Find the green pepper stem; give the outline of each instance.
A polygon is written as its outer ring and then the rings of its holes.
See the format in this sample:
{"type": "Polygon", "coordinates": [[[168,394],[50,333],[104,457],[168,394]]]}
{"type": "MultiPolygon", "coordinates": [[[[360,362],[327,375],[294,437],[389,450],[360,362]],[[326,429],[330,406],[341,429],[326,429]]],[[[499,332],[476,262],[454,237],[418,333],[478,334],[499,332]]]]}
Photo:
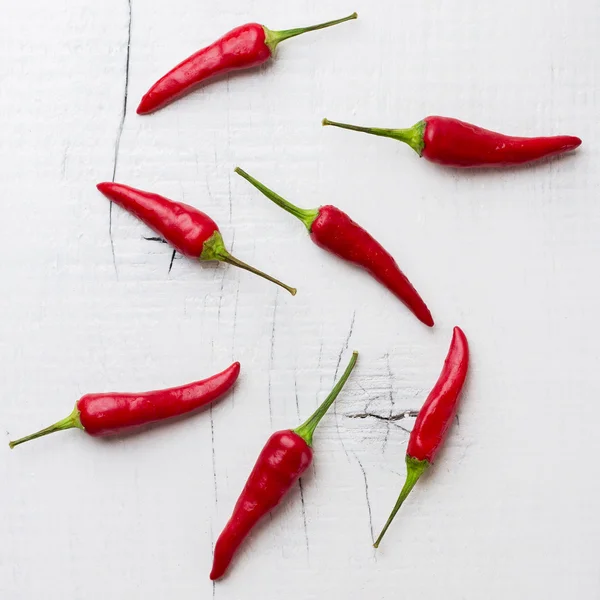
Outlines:
{"type": "Polygon", "coordinates": [[[346,17],[307,27],[290,29],[289,30],[273,31],[263,26],[265,33],[265,42],[273,54],[278,44],[287,39],[309,32],[329,27],[351,20],[356,19],[358,16],[355,11],[354,13],[346,17]]]}
{"type": "Polygon", "coordinates": [[[291,295],[295,296],[297,292],[296,288],[293,288],[232,256],[225,247],[223,239],[220,232],[217,229],[210,238],[204,242],[202,252],[198,260],[208,261],[215,260],[227,263],[248,271],[276,284],[288,291],[291,295]]]}
{"type": "Polygon", "coordinates": [[[358,352],[354,351],[350,361],[345,371],[328,396],[312,415],[301,425],[297,428],[293,430],[296,434],[303,438],[309,446],[312,446],[312,440],[314,432],[321,419],[326,413],[337,397],[348,379],[357,361],[358,356],[358,352]]]}
{"type": "Polygon", "coordinates": [[[279,206],[302,221],[306,228],[310,232],[313,223],[319,213],[319,209],[302,209],[283,198],[237,166],[234,171],[245,179],[272,201],[279,206]]]}
{"type": "Polygon", "coordinates": [[[396,503],[384,527],[373,545],[377,549],[381,541],[403,503],[406,499],[421,476],[429,466],[431,464],[426,460],[419,460],[407,455],[406,457],[407,473],[406,480],[396,503]]]}
{"type": "Polygon", "coordinates": [[[424,148],[424,134],[426,125],[425,121],[421,121],[410,128],[402,129],[392,129],[368,127],[364,127],[343,123],[331,121],[325,118],[321,121],[323,126],[332,126],[344,129],[361,132],[394,139],[403,142],[407,144],[421,156],[424,148]]]}
{"type": "Polygon", "coordinates": [[[67,417],[56,423],[37,432],[14,441],[8,442],[11,449],[18,445],[29,441],[55,432],[73,428],[77,428],[84,430],[83,426],[80,419],[80,412],[76,406],[72,413],[67,417]]]}
{"type": "Polygon", "coordinates": [[[228,264],[233,265],[257,275],[267,280],[276,284],[286,290],[293,296],[297,294],[297,289],[289,286],[265,273],[247,264],[231,255],[226,251],[227,253],[220,256],[219,260],[228,264]]]}

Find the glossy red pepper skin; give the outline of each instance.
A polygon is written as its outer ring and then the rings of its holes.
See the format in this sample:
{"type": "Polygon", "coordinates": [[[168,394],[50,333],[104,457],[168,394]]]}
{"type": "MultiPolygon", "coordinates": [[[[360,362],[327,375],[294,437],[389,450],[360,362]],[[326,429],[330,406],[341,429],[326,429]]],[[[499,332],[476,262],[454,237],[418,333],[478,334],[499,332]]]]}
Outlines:
{"type": "Polygon", "coordinates": [[[103,436],[120,433],[138,427],[193,412],[212,403],[226,393],[235,384],[240,372],[240,362],[235,362],[225,370],[206,379],[181,386],[161,390],[138,393],[98,393],[85,395],[78,400],[71,415],[55,424],[36,433],[10,443],[11,448],[25,442],[54,432],[77,427],[92,436],[103,436]]]}
{"type": "Polygon", "coordinates": [[[310,237],[318,246],[331,252],[339,257],[363,268],[388,289],[410,309],[420,321],[430,327],[434,326],[434,321],[428,308],[416,290],[398,266],[394,258],[370,234],[351,219],[346,213],[331,205],[326,205],[319,208],[317,218],[313,221],[310,231],[310,237]]]}
{"type": "Polygon", "coordinates": [[[460,168],[493,167],[507,167],[521,165],[574,150],[583,143],[580,138],[574,136],[522,137],[509,136],[495,132],[452,118],[437,116],[429,116],[409,129],[389,129],[357,126],[323,119],[323,124],[399,140],[409,145],[421,156],[432,162],[446,166],[460,168]]]}
{"type": "Polygon", "coordinates": [[[223,576],[239,546],[262,517],[276,507],[312,462],[313,452],[304,439],[291,430],[275,432],[269,439],[261,452],[242,492],[233,510],[232,516],[225,527],[215,546],[213,566],[210,575],[210,580],[216,580],[223,576]]]}
{"type": "Polygon", "coordinates": [[[97,185],[98,190],[111,200],[138,218],[162,237],[184,256],[204,261],[216,260],[242,268],[274,283],[285,289],[292,295],[297,294],[295,289],[232,256],[227,250],[217,224],[209,216],[195,208],[186,204],[170,200],[160,195],[112,182],[104,182],[97,185]]]}
{"type": "Polygon", "coordinates": [[[356,364],[358,353],[354,352],[350,362],[342,376],[326,399],[306,422],[294,430],[279,431],[271,435],[261,452],[226,524],[215,545],[213,564],[210,576],[211,580],[219,579],[224,575],[239,547],[259,520],[277,506],[285,495],[310,465],[313,457],[312,442],[314,431],[318,424],[338,395],[356,364]]]}
{"type": "Polygon", "coordinates": [[[188,257],[198,259],[204,250],[204,245],[219,229],[217,224],[209,216],[195,208],[186,204],[170,200],[158,194],[140,190],[123,184],[108,182],[104,182],[97,185],[98,190],[111,200],[135,216],[160,235],[181,254],[188,257]]]}
{"type": "Polygon", "coordinates": [[[143,97],[137,109],[137,114],[147,114],[163,107],[172,102],[203,82],[217,75],[222,75],[232,71],[255,67],[265,62],[272,56],[270,48],[265,43],[265,31],[262,25],[255,23],[250,23],[236,28],[226,34],[209,46],[198,51],[180,63],[155,83],[143,97]]]}
{"type": "Polygon", "coordinates": [[[432,463],[446,438],[449,428],[455,417],[461,392],[467,375],[469,362],[469,348],[465,334],[459,327],[455,327],[450,347],[441,374],[419,413],[410,436],[406,455],[407,475],[405,484],[390,516],[374,545],[377,548],[398,511],[421,476],[432,463]]]}
{"type": "Polygon", "coordinates": [[[574,150],[583,143],[580,138],[572,136],[530,137],[521,137],[509,136],[488,130],[456,119],[437,116],[430,116],[425,119],[422,156],[435,163],[453,167],[502,167],[520,165],[574,150]]]}
{"type": "Polygon", "coordinates": [[[226,74],[233,71],[254,68],[264,63],[272,57],[277,46],[282,41],[300,34],[340,23],[358,17],[354,14],[348,17],[310,27],[281,31],[272,31],[260,24],[250,23],[235,28],[210,45],[198,51],[180,63],[155,83],[143,97],[137,109],[137,114],[147,114],[162,108],[201,84],[217,76],[226,74]]]}
{"type": "Polygon", "coordinates": [[[428,396],[419,413],[410,436],[406,454],[415,460],[433,462],[446,437],[448,430],[456,415],[460,393],[464,385],[468,369],[469,359],[469,351],[468,344],[465,334],[459,327],[455,327],[450,347],[441,373],[435,385],[428,396]]]}
{"type": "Polygon", "coordinates": [[[128,393],[122,394],[109,393],[84,395],[77,403],[81,423],[86,433],[95,436],[101,436],[120,432],[129,429],[179,416],[199,409],[212,403],[230,389],[238,378],[240,370],[240,362],[235,362],[224,371],[207,379],[172,388],[135,394],[128,393]]]}
{"type": "Polygon", "coordinates": [[[317,245],[343,259],[363,268],[405,304],[421,322],[430,327],[434,326],[434,321],[428,308],[418,293],[399,267],[394,259],[373,236],[351,219],[346,213],[331,205],[326,205],[316,209],[302,209],[292,204],[265,186],[260,182],[238,167],[234,170],[275,203],[301,220],[308,230],[311,238],[317,245]]]}

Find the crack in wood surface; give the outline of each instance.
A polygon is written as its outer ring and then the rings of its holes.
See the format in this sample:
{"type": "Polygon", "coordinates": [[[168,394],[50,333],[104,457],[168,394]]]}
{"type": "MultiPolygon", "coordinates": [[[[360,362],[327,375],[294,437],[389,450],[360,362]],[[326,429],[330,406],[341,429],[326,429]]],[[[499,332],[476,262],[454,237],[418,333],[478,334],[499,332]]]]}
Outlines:
{"type": "Polygon", "coordinates": [[[297,412],[298,420],[300,421],[301,420],[299,403],[299,399],[297,383],[297,375],[295,370],[294,372],[294,387],[295,401],[297,412]]]}
{"type": "MultiPolygon", "coordinates": [[[[344,345],[339,353],[334,378],[334,386],[337,378],[341,362],[342,356],[349,348],[350,340],[352,336],[356,317],[356,308],[353,313],[348,333],[344,345]]],[[[348,452],[340,432],[337,407],[337,402],[334,402],[333,409],[335,426],[337,435],[340,440],[342,447],[347,458],[348,458],[348,452]]]]}
{"type": "Polygon", "coordinates": [[[70,147],[69,143],[67,143],[64,150],[61,165],[61,179],[65,180],[66,176],[66,170],[67,164],[68,154],[70,147]]]}
{"type": "Polygon", "coordinates": [[[353,453],[362,473],[363,477],[366,501],[367,505],[371,540],[372,544],[375,541],[372,517],[372,512],[369,495],[369,487],[367,478],[365,470],[363,464],[355,453],[353,453]]]}
{"type": "Polygon", "coordinates": [[[356,308],[353,313],[348,334],[347,335],[344,345],[338,356],[336,368],[334,376],[334,382],[337,378],[342,358],[344,352],[348,350],[350,340],[352,335],[355,322],[356,314],[356,308]]]}
{"type": "MultiPolygon", "coordinates": [[[[393,390],[393,375],[391,370],[390,357],[389,352],[386,352],[385,356],[389,385],[390,415],[394,413],[395,404],[393,390]]],[[[382,448],[382,452],[385,452],[390,432],[390,422],[389,419],[386,423],[386,433],[383,441],[382,448]]]]}
{"type": "Polygon", "coordinates": [[[270,348],[269,370],[268,379],[268,400],[270,424],[273,428],[272,396],[272,371],[274,359],[274,349],[276,330],[276,324],[277,310],[279,291],[276,289],[273,309],[272,326],[270,348]]]}
{"type": "Polygon", "coordinates": [[[396,422],[404,419],[411,418],[417,418],[419,411],[415,409],[408,409],[402,412],[386,416],[375,413],[369,412],[347,414],[343,416],[354,419],[361,419],[372,418],[384,421],[391,422],[396,422]]]}
{"type": "Polygon", "coordinates": [[[173,249],[172,253],[168,270],[168,274],[170,274],[173,266],[177,251],[173,249]]]}
{"type": "Polygon", "coordinates": [[[322,330],[321,328],[321,333],[320,340],[321,338],[319,349],[318,361],[317,365],[317,369],[319,373],[319,389],[322,389],[323,383],[323,372],[321,368],[322,363],[323,345],[323,339],[322,330]]]}
{"type": "MultiPolygon", "coordinates": [[[[132,0],[127,0],[128,11],[127,30],[127,41],[125,65],[125,77],[122,109],[114,148],[112,182],[115,182],[118,165],[120,145],[127,111],[129,79],[131,38],[132,20],[132,0]]],[[[113,265],[117,281],[119,277],[115,251],[113,232],[112,228],[113,202],[111,201],[109,205],[109,235],[113,265]]]]}
{"type": "Polygon", "coordinates": [[[304,496],[302,480],[301,477],[298,481],[300,494],[301,504],[301,508],[303,521],[303,525],[305,538],[305,544],[307,553],[307,557],[309,557],[310,550],[309,549],[309,540],[307,526],[306,510],[304,496]]]}
{"type": "Polygon", "coordinates": [[[391,424],[410,435],[411,431],[400,424],[399,421],[409,418],[417,418],[419,411],[414,409],[410,409],[402,412],[386,416],[371,412],[366,412],[350,414],[345,415],[347,418],[360,419],[372,418],[378,420],[386,422],[388,427],[391,424]]]}

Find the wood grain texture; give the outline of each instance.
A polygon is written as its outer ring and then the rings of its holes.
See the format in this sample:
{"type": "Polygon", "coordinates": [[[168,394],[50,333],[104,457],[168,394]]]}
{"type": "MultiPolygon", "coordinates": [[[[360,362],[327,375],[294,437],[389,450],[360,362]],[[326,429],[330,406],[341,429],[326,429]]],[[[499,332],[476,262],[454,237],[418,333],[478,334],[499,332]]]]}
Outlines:
{"type": "Polygon", "coordinates": [[[243,372],[233,394],[201,415],[124,438],[96,442],[73,430],[0,454],[0,597],[9,600],[243,599],[406,598],[474,599],[600,597],[598,483],[593,463],[600,449],[598,281],[600,161],[600,5],[592,0],[482,3],[473,1],[379,2],[233,0],[214,6],[194,0],[53,0],[3,3],[0,26],[0,191],[3,203],[0,320],[0,421],[6,441],[64,417],[85,391],[157,389],[207,376],[239,359],[243,372]],[[213,545],[265,440],[272,430],[296,426],[324,398],[354,349],[361,352],[354,376],[315,436],[315,470],[243,547],[229,577],[213,587],[208,578],[213,545]],[[454,116],[489,128],[522,135],[572,133],[585,139],[577,154],[519,170],[455,172],[426,163],[393,141],[320,127],[321,117],[392,127],[408,126],[430,113],[454,116]],[[137,117],[134,108],[151,83],[181,59],[241,22],[257,21],[277,30],[344,16],[357,9],[359,20],[281,44],[276,61],[254,73],[231,75],[149,117],[137,117]],[[238,164],[290,200],[307,207],[334,202],[386,244],[431,307],[437,326],[430,332],[373,280],[312,246],[303,228],[232,172],[238,164]],[[94,185],[110,178],[196,205],[217,220],[233,253],[300,289],[295,299],[250,274],[222,266],[204,266],[176,257],[139,222],[104,200],[94,185]],[[438,375],[455,323],[465,329],[472,346],[472,369],[459,418],[435,467],[412,494],[378,552],[370,546],[403,484],[405,446],[414,415],[438,375]]]}

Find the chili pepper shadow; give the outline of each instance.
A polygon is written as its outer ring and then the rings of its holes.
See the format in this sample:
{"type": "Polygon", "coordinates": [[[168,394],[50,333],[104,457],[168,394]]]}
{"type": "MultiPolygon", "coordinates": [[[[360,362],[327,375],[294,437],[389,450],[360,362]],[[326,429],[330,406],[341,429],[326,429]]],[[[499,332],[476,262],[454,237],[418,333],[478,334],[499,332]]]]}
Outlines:
{"type": "Polygon", "coordinates": [[[582,151],[579,147],[577,150],[563,154],[546,157],[536,161],[520,165],[511,166],[464,168],[459,168],[431,163],[427,163],[427,167],[446,172],[456,178],[461,176],[473,179],[483,177],[502,177],[508,175],[512,172],[518,173],[530,171],[534,172],[549,168],[549,166],[560,161],[561,162],[574,161],[582,151]]]}
{"type": "MultiPolygon", "coordinates": [[[[448,436],[456,436],[457,444],[462,451],[459,457],[455,464],[460,463],[464,456],[464,452],[468,446],[460,445],[461,438],[460,433],[461,429],[460,420],[460,413],[466,410],[469,404],[470,398],[469,394],[471,386],[471,381],[473,374],[473,363],[472,342],[470,337],[469,340],[470,347],[469,370],[461,394],[461,398],[457,414],[448,436]]],[[[432,472],[435,473],[438,463],[443,469],[446,459],[446,455],[451,445],[447,439],[440,449],[431,467],[427,469],[421,479],[425,482],[432,472]]]]}
{"type": "MultiPolygon", "coordinates": [[[[174,249],[171,249],[171,258],[169,263],[168,274],[170,274],[174,265],[174,261],[179,259],[186,258],[174,249]]],[[[202,268],[207,269],[211,269],[215,270],[220,268],[223,266],[217,261],[205,261],[201,266],[202,268]]],[[[152,242],[157,242],[162,244],[169,245],[169,244],[164,238],[157,236],[143,236],[144,240],[152,242]]]]}
{"type": "Polygon", "coordinates": [[[152,112],[161,112],[169,110],[178,110],[176,107],[180,100],[189,97],[191,102],[196,97],[201,97],[210,93],[210,87],[216,86],[215,96],[223,94],[217,90],[222,87],[224,81],[227,93],[230,94],[230,79],[243,80],[246,78],[256,78],[257,74],[262,74],[272,69],[275,65],[275,60],[270,60],[257,66],[219,74],[212,77],[204,82],[198,84],[178,98],[161,108],[152,112]]]}
{"type": "Polygon", "coordinates": [[[237,385],[237,381],[227,392],[212,403],[189,413],[170,418],[166,420],[148,424],[103,437],[91,437],[92,441],[101,444],[106,444],[113,445],[122,441],[133,439],[146,434],[152,430],[159,428],[175,428],[181,422],[210,411],[211,407],[225,400],[235,389],[237,385]]]}
{"type": "MultiPolygon", "coordinates": [[[[226,572],[218,581],[222,581],[226,579],[231,572],[235,570],[234,564],[240,560],[244,560],[249,556],[251,561],[256,559],[256,555],[252,550],[252,546],[257,538],[262,537],[264,530],[272,527],[272,521],[277,518],[281,518],[280,513],[297,505],[302,519],[303,505],[299,485],[292,486],[294,491],[290,491],[276,507],[262,518],[253,528],[249,534],[243,541],[238,550],[234,555],[226,572]]],[[[304,491],[311,484],[314,477],[314,468],[308,469],[303,476],[299,478],[302,482],[304,491]]],[[[299,527],[295,532],[298,537],[298,544],[302,544],[302,537],[305,535],[303,527],[299,527]]]]}
{"type": "MultiPolygon", "coordinates": [[[[398,310],[402,313],[405,313],[408,320],[414,319],[414,314],[411,308],[396,296],[394,292],[390,290],[363,267],[352,263],[342,258],[325,253],[319,258],[323,264],[330,265],[342,264],[344,269],[348,271],[352,270],[359,277],[365,280],[360,284],[366,286],[371,285],[376,292],[381,294],[379,301],[384,302],[389,302],[390,311],[398,310]]],[[[425,326],[426,334],[433,338],[437,335],[435,326],[425,326]]],[[[332,270],[339,271],[339,267],[333,266],[332,270]]],[[[413,283],[415,279],[409,278],[410,282],[413,283]]],[[[334,413],[336,410],[336,405],[334,405],[334,413]]],[[[408,277],[404,271],[404,275],[408,277]]],[[[395,261],[397,256],[394,256],[395,261]]]]}

